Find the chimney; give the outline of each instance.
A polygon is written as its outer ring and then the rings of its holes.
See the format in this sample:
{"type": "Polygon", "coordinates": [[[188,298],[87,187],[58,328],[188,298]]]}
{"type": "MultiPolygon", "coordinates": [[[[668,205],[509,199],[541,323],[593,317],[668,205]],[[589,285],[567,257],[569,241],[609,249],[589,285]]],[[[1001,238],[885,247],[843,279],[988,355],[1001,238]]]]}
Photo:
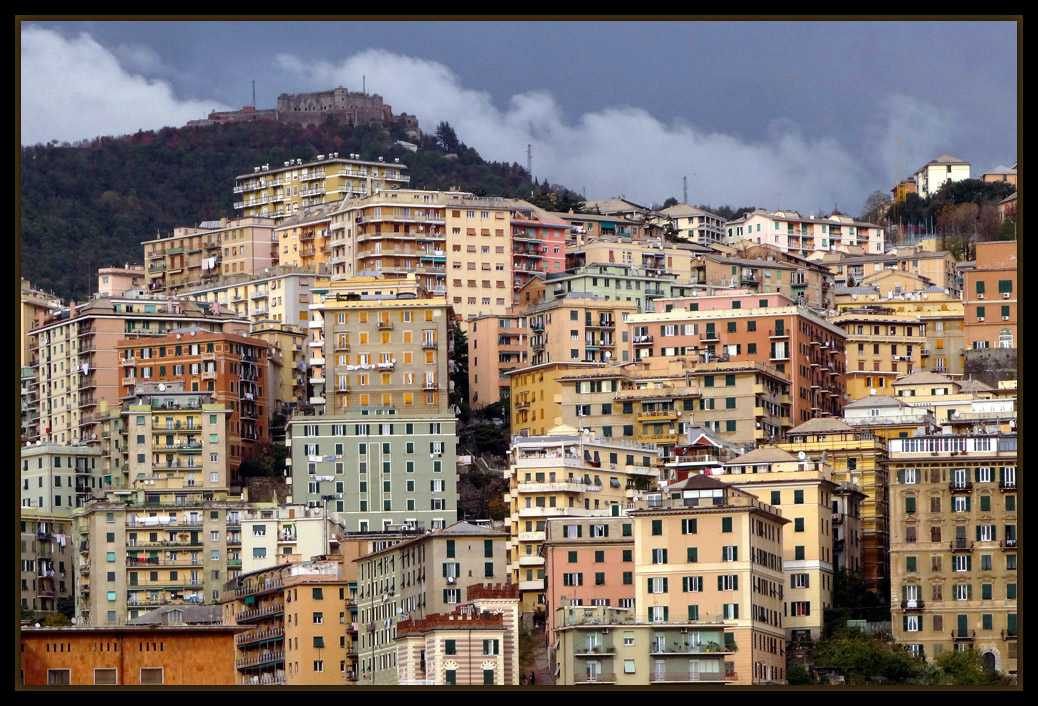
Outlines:
{"type": "Polygon", "coordinates": [[[225,217],[221,217],[220,221],[221,225],[221,227],[226,227],[227,225],[227,218],[225,217]]]}

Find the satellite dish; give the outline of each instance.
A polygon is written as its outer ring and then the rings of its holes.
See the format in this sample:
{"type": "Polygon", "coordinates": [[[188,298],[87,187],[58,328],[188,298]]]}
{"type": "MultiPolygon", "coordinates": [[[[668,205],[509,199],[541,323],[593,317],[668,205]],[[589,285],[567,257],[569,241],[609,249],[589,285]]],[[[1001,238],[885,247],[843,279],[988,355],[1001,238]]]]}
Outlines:
{"type": "Polygon", "coordinates": [[[806,459],[806,455],[804,451],[799,451],[798,453],[798,457],[801,461],[806,459]]]}
{"type": "Polygon", "coordinates": [[[163,383],[159,383],[157,388],[160,392],[165,390],[165,384],[163,383]]]}
{"type": "Polygon", "coordinates": [[[874,396],[875,395],[877,394],[877,390],[875,388],[871,388],[869,394],[874,396]]]}

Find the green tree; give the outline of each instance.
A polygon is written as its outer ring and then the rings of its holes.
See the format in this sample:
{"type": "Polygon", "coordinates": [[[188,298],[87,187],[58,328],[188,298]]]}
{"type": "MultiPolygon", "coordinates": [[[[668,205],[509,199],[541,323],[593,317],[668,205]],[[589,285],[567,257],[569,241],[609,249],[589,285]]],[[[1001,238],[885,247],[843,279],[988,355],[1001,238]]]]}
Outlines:
{"type": "Polygon", "coordinates": [[[994,670],[986,668],[982,657],[980,653],[971,649],[961,651],[953,650],[944,652],[936,661],[935,665],[938,670],[937,683],[948,685],[995,685],[1008,683],[1008,678],[1004,677],[994,670]]]}
{"type": "Polygon", "coordinates": [[[879,214],[890,202],[890,198],[884,191],[876,190],[871,193],[866,199],[859,220],[871,222],[875,223],[879,221],[879,214]]]}
{"type": "Polygon", "coordinates": [[[815,648],[814,661],[815,665],[834,667],[843,672],[849,684],[911,684],[928,683],[930,677],[924,661],[911,655],[903,646],[890,644],[889,636],[873,636],[854,629],[842,629],[818,641],[815,648]]]}
{"type": "Polygon", "coordinates": [[[437,142],[444,151],[448,153],[456,153],[459,151],[460,143],[454,129],[450,126],[448,122],[444,121],[437,126],[435,133],[437,142]]]}
{"type": "Polygon", "coordinates": [[[454,383],[454,389],[450,396],[451,404],[468,406],[469,396],[469,360],[467,335],[460,325],[455,323],[453,334],[454,349],[452,358],[454,365],[454,371],[449,375],[454,383]]]}
{"type": "Polygon", "coordinates": [[[674,197],[668,197],[663,203],[661,208],[664,209],[677,205],[680,202],[674,197]]]}
{"type": "Polygon", "coordinates": [[[795,665],[787,670],[787,682],[791,685],[811,685],[813,682],[811,675],[808,669],[801,665],[795,665]]]}

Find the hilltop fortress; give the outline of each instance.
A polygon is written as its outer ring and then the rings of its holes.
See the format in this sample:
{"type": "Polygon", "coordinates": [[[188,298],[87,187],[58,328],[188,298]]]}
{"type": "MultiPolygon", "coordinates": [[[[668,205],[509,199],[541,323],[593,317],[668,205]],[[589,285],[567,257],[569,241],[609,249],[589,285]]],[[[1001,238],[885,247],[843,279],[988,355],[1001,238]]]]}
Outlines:
{"type": "Polygon", "coordinates": [[[352,92],[341,86],[329,91],[295,94],[284,93],[278,96],[276,109],[257,109],[251,106],[247,106],[238,111],[211,112],[206,119],[188,121],[187,126],[198,126],[268,120],[305,125],[314,125],[322,123],[328,115],[333,115],[344,121],[359,124],[365,123],[402,124],[410,137],[418,139],[421,135],[417,117],[403,113],[394,116],[391,106],[384,103],[382,96],[363,92],[352,92]]]}

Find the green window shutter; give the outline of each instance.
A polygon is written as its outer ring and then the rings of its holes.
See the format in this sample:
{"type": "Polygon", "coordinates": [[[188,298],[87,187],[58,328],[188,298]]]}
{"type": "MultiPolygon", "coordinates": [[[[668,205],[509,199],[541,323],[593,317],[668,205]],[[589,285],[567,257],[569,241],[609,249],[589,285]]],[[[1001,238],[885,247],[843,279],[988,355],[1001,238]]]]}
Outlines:
{"type": "Polygon", "coordinates": [[[981,280],[976,280],[976,293],[980,294],[985,292],[985,281],[981,280]]]}
{"type": "Polygon", "coordinates": [[[726,400],[726,404],[725,409],[736,409],[736,398],[732,397],[728,397],[726,400]]]}
{"type": "Polygon", "coordinates": [[[738,575],[736,574],[737,575],[733,575],[733,588],[738,591],[738,575]]]}
{"type": "Polygon", "coordinates": [[[698,551],[697,547],[688,547],[687,550],[687,563],[694,563],[698,562],[698,551]]]}
{"type": "Polygon", "coordinates": [[[726,386],[734,386],[736,383],[734,374],[728,374],[724,377],[726,377],[726,386]]]}
{"type": "Polygon", "coordinates": [[[717,577],[717,588],[719,591],[723,590],[723,577],[719,574],[717,577]]]}
{"type": "Polygon", "coordinates": [[[982,614],[982,630],[992,630],[993,625],[992,618],[992,614],[982,614]]]}
{"type": "Polygon", "coordinates": [[[652,522],[652,535],[662,535],[662,520],[654,519],[652,522]]]}
{"type": "Polygon", "coordinates": [[[771,491],[771,498],[770,503],[773,505],[781,505],[781,491],[771,491]]]}
{"type": "Polygon", "coordinates": [[[483,685],[494,685],[494,669],[483,669],[483,685]]]}
{"type": "Polygon", "coordinates": [[[739,604],[737,603],[733,605],[733,615],[734,619],[739,619],[739,604]]]}
{"type": "Polygon", "coordinates": [[[455,540],[446,540],[446,554],[447,558],[455,558],[455,540]]]}
{"type": "Polygon", "coordinates": [[[493,557],[493,540],[487,539],[489,540],[484,540],[484,557],[493,557]]]}
{"type": "Polygon", "coordinates": [[[976,529],[976,540],[980,542],[981,536],[981,526],[977,524],[976,529]]]}
{"type": "Polygon", "coordinates": [[[682,591],[685,592],[689,592],[689,577],[682,577],[682,591]]]}
{"type": "Polygon", "coordinates": [[[722,517],[722,532],[727,533],[732,532],[732,517],[722,517]]]}
{"type": "Polygon", "coordinates": [[[666,593],[668,592],[668,579],[667,577],[663,577],[663,592],[666,593]]]}
{"type": "Polygon", "coordinates": [[[456,670],[446,670],[445,675],[445,679],[446,685],[456,685],[456,670]]]}
{"type": "Polygon", "coordinates": [[[907,497],[905,500],[905,509],[906,513],[910,514],[914,514],[916,510],[916,497],[907,497]]]}
{"type": "Polygon", "coordinates": [[[664,620],[665,622],[669,621],[669,609],[668,605],[663,607],[664,620]]]}
{"type": "Polygon", "coordinates": [[[998,284],[999,293],[1012,293],[1012,280],[999,280],[999,286],[998,284]]]}
{"type": "Polygon", "coordinates": [[[903,617],[903,632],[907,632],[908,630],[908,624],[907,615],[906,615],[904,616],[903,617]]]}
{"type": "Polygon", "coordinates": [[[794,518],[794,531],[799,532],[805,531],[804,518],[794,518]]]}
{"type": "Polygon", "coordinates": [[[986,316],[985,307],[981,306],[978,306],[976,310],[976,314],[978,318],[983,318],[986,316]]]}
{"type": "Polygon", "coordinates": [[[1007,627],[1010,632],[1015,633],[1017,629],[1017,614],[1007,614],[1007,627]]]}
{"type": "Polygon", "coordinates": [[[995,525],[991,525],[991,535],[992,541],[997,541],[997,526],[995,525]]]}
{"type": "Polygon", "coordinates": [[[966,498],[966,511],[969,512],[971,504],[971,500],[969,495],[967,495],[966,498]]]}
{"type": "Polygon", "coordinates": [[[984,583],[986,584],[981,584],[982,592],[982,600],[992,600],[992,584],[984,583]]]}
{"type": "Polygon", "coordinates": [[[568,563],[578,563],[577,553],[576,551],[568,551],[568,563]]]}
{"type": "Polygon", "coordinates": [[[647,592],[652,594],[653,582],[652,578],[647,578],[647,592]]]}
{"type": "Polygon", "coordinates": [[[699,616],[698,605],[688,605],[688,621],[699,621],[699,616]]]}
{"type": "Polygon", "coordinates": [[[963,614],[959,614],[957,617],[957,635],[963,636],[968,633],[968,615],[963,614]]]}
{"type": "Polygon", "coordinates": [[[609,535],[609,529],[608,525],[605,525],[604,528],[604,537],[608,537],[609,535]]]}
{"type": "Polygon", "coordinates": [[[1017,599],[1017,583],[1006,583],[1006,595],[1007,599],[1017,599]]]}
{"type": "Polygon", "coordinates": [[[906,572],[916,572],[916,556],[907,556],[906,559],[906,572]]]}
{"type": "Polygon", "coordinates": [[[582,535],[582,525],[577,524],[577,536],[579,539],[582,535]]]}
{"type": "Polygon", "coordinates": [[[632,536],[632,525],[628,523],[624,523],[622,526],[622,532],[623,536],[632,536]]]}
{"type": "Polygon", "coordinates": [[[966,561],[966,565],[967,571],[972,571],[972,556],[968,555],[967,554],[966,561]]]}
{"type": "Polygon", "coordinates": [[[967,599],[971,601],[973,597],[972,592],[972,584],[967,584],[967,599]]]}

